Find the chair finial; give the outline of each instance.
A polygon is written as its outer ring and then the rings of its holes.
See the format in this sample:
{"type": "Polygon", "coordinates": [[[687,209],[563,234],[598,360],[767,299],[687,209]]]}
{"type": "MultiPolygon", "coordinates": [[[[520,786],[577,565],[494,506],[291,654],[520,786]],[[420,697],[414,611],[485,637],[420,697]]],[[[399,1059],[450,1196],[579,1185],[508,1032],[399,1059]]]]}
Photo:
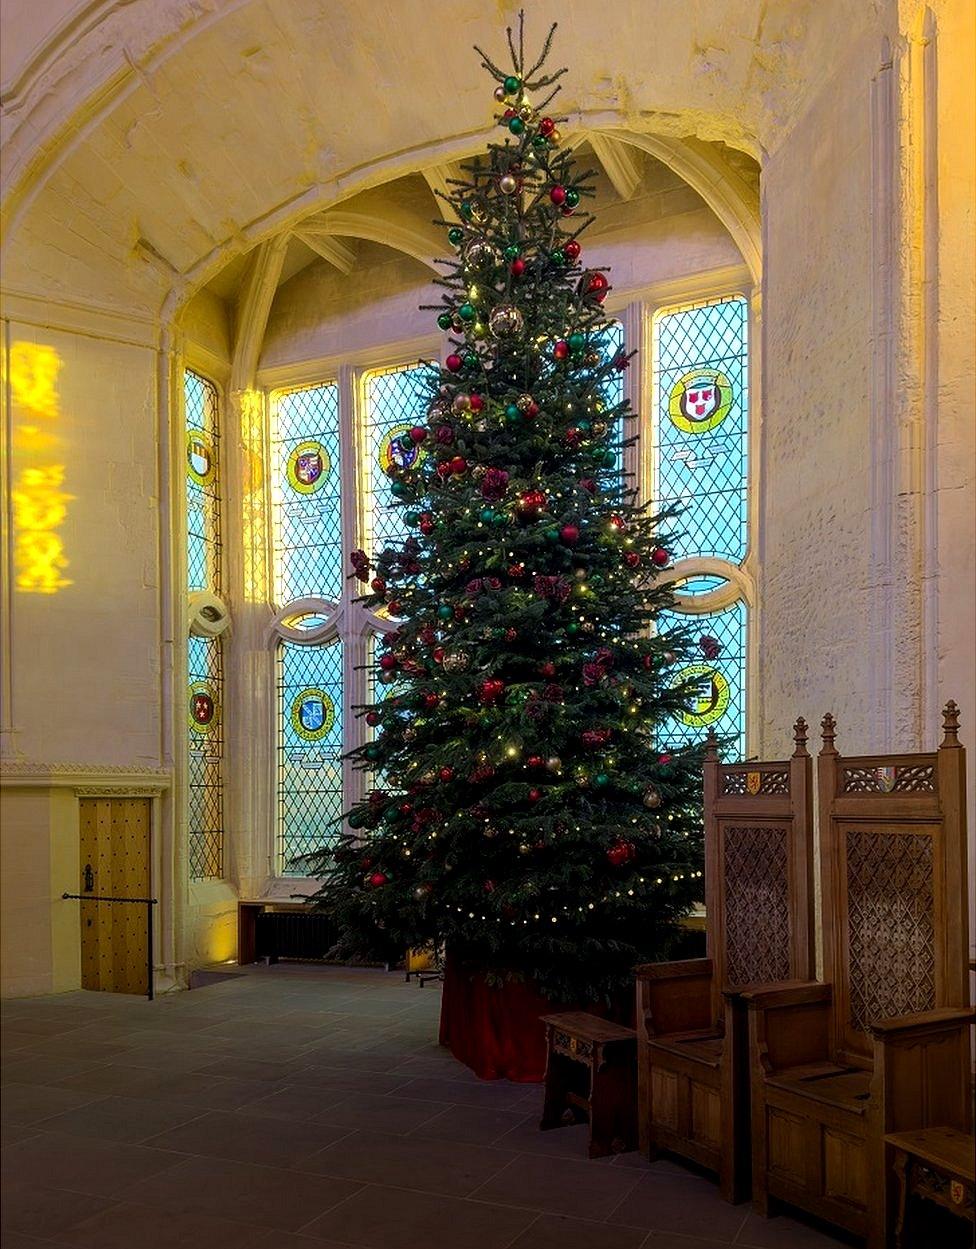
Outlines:
{"type": "Polygon", "coordinates": [[[808,738],[808,725],[804,718],[800,715],[797,719],[793,727],[793,731],[795,746],[794,757],[806,756],[808,753],[806,745],[808,738]]]}
{"type": "Polygon", "coordinates": [[[718,739],[714,729],[710,727],[706,735],[705,748],[705,758],[709,760],[717,760],[718,756],[718,739]]]}
{"type": "Polygon", "coordinates": [[[949,700],[943,710],[943,720],[944,738],[939,749],[954,748],[962,748],[958,739],[959,717],[959,709],[954,700],[949,700]]]}
{"type": "Polygon", "coordinates": [[[830,712],[826,713],[821,722],[821,730],[823,743],[820,754],[837,754],[834,744],[835,738],[836,721],[830,712]]]}

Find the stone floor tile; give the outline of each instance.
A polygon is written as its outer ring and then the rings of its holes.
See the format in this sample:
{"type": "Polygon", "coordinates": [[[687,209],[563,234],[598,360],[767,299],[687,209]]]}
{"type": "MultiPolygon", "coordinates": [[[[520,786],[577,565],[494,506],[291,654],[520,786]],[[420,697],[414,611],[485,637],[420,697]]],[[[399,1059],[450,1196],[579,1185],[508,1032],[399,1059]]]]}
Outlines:
{"type": "Polygon", "coordinates": [[[543,1214],[513,1242],[511,1249],[637,1249],[645,1244],[647,1233],[644,1229],[624,1227],[617,1225],[550,1214],[543,1214]]]}
{"type": "MultiPolygon", "coordinates": [[[[631,1172],[638,1176],[637,1183],[611,1215],[611,1221],[660,1231],[715,1240],[725,1243],[734,1242],[745,1221],[747,1206],[732,1206],[721,1199],[716,1186],[704,1181],[694,1186],[657,1175],[643,1175],[631,1172]]],[[[622,1170],[611,1168],[621,1174],[622,1170]]]]}
{"type": "Polygon", "coordinates": [[[98,1093],[63,1089],[42,1085],[12,1083],[5,1086],[0,1104],[0,1120],[3,1124],[23,1126],[42,1122],[60,1113],[90,1104],[98,1098],[98,1093]]]}
{"type": "MultiPolygon", "coordinates": [[[[600,1162],[579,1161],[522,1154],[472,1195],[479,1200],[493,1201],[582,1218],[607,1220],[639,1181],[632,1173],[617,1170],[600,1162]]],[[[611,1221],[632,1225],[633,1220],[615,1216],[611,1221]]]]}
{"type": "Polygon", "coordinates": [[[240,1222],[196,1214],[189,1214],[148,1206],[125,1203],[115,1205],[87,1219],[62,1236],[64,1243],[76,1249],[179,1249],[251,1249],[263,1240],[266,1229],[240,1222]]]}
{"type": "Polygon", "coordinates": [[[429,1120],[446,1108],[446,1103],[401,1098],[393,1095],[380,1096],[363,1094],[346,1099],[324,1110],[315,1117],[315,1122],[353,1129],[382,1131],[393,1134],[405,1134],[429,1120]]]}
{"type": "Polygon", "coordinates": [[[77,1137],[44,1131],[4,1150],[1,1164],[4,1180],[32,1183],[42,1176],[56,1181],[59,1188],[97,1196],[125,1199],[127,1189],[137,1182],[174,1166],[181,1160],[179,1155],[118,1142],[89,1139],[80,1145],[77,1137]]]}
{"type": "Polygon", "coordinates": [[[317,1235],[364,1249],[443,1249],[504,1249],[534,1220],[533,1212],[481,1202],[371,1185],[302,1229],[303,1234],[317,1235]]]}
{"type": "Polygon", "coordinates": [[[149,1099],[119,1096],[109,1096],[43,1120],[44,1130],[85,1138],[142,1143],[166,1130],[194,1119],[201,1114],[201,1109],[189,1103],[160,1102],[149,1099]]]}
{"type": "Polygon", "coordinates": [[[398,1092],[399,1097],[494,1109],[516,1109],[523,1100],[524,1092],[521,1086],[504,1081],[482,1081],[477,1084],[441,1078],[421,1077],[405,1083],[398,1092]]]}
{"type": "Polygon", "coordinates": [[[522,1123],[522,1116],[517,1112],[462,1106],[449,1106],[439,1114],[421,1124],[409,1133],[408,1139],[421,1138],[489,1145],[498,1143],[505,1134],[522,1123]]]}
{"type": "Polygon", "coordinates": [[[44,1186],[40,1183],[12,1180],[4,1183],[2,1189],[2,1224],[4,1244],[8,1233],[17,1233],[51,1239],[60,1239],[93,1216],[112,1208],[116,1203],[109,1198],[66,1191],[44,1186]]]}
{"type": "Polygon", "coordinates": [[[379,1177],[390,1186],[455,1196],[467,1196],[512,1161],[514,1154],[484,1146],[368,1132],[356,1132],[299,1163],[303,1170],[374,1183],[379,1177]]]}
{"type": "Polygon", "coordinates": [[[314,1153],[348,1133],[348,1127],[317,1122],[300,1122],[250,1115],[245,1112],[215,1112],[206,1113],[191,1121],[164,1132],[147,1142],[151,1147],[189,1154],[219,1157],[262,1165],[287,1167],[314,1153]]]}
{"type": "MultiPolygon", "coordinates": [[[[589,1138],[589,1127],[585,1124],[573,1124],[541,1132],[539,1128],[539,1114],[527,1118],[521,1118],[518,1124],[496,1142],[499,1147],[513,1149],[521,1153],[542,1155],[580,1161],[592,1161],[588,1158],[589,1138]]],[[[612,1155],[600,1159],[592,1160],[594,1164],[609,1165],[613,1160],[612,1155]]]]}
{"type": "Polygon", "coordinates": [[[170,1170],[135,1184],[127,1195],[127,1200],[183,1213],[226,1218],[252,1225],[289,1231],[296,1231],[359,1190],[363,1185],[354,1179],[282,1169],[219,1158],[194,1157],[183,1160],[170,1170]]]}
{"type": "Polygon", "coordinates": [[[746,1246],[750,1249],[833,1249],[837,1244],[837,1240],[828,1234],[826,1229],[821,1229],[785,1215],[780,1215],[765,1219],[749,1210],[736,1241],[736,1246],[746,1246]]]}

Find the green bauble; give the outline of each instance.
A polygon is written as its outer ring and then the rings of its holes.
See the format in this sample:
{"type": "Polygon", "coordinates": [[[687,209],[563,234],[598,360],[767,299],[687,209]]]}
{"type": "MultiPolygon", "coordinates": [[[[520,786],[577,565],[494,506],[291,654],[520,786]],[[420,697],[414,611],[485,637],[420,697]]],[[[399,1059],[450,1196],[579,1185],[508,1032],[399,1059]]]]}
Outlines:
{"type": "Polygon", "coordinates": [[[510,119],[508,123],[508,127],[511,133],[517,136],[522,134],[525,128],[525,124],[521,118],[516,116],[510,119]]]}
{"type": "Polygon", "coordinates": [[[464,366],[469,369],[477,368],[479,364],[479,358],[474,352],[469,352],[464,357],[464,366]]]}
{"type": "Polygon", "coordinates": [[[599,788],[602,788],[609,784],[609,776],[605,773],[597,773],[593,778],[593,785],[599,788]]]}
{"type": "Polygon", "coordinates": [[[588,433],[591,429],[591,424],[588,420],[584,419],[576,422],[576,427],[583,433],[588,433]]]}
{"type": "Polygon", "coordinates": [[[539,151],[544,151],[549,145],[548,140],[543,134],[536,134],[532,140],[532,146],[539,151]]]}
{"type": "Polygon", "coordinates": [[[449,330],[453,324],[453,318],[451,314],[445,311],[439,314],[437,318],[437,325],[443,330],[449,330]]]}
{"type": "Polygon", "coordinates": [[[594,587],[601,587],[604,583],[604,577],[598,573],[589,577],[589,584],[594,587]]]}
{"type": "Polygon", "coordinates": [[[573,637],[579,633],[579,624],[576,622],[569,622],[566,627],[566,634],[573,637]]]}
{"type": "Polygon", "coordinates": [[[377,743],[370,743],[365,750],[366,757],[371,760],[376,760],[380,758],[382,754],[382,747],[377,743]]]}
{"type": "Polygon", "coordinates": [[[572,188],[567,188],[565,196],[565,204],[567,207],[574,208],[580,203],[580,195],[578,189],[572,188]]]}
{"type": "Polygon", "coordinates": [[[505,411],[506,420],[511,423],[516,423],[520,421],[522,417],[521,411],[516,404],[508,404],[505,411]]]}
{"type": "Polygon", "coordinates": [[[617,460],[617,455],[612,451],[606,451],[602,458],[602,462],[605,467],[610,468],[615,467],[617,460]]]}
{"type": "Polygon", "coordinates": [[[501,512],[496,512],[493,523],[498,526],[507,524],[509,519],[505,513],[501,512]]]}
{"type": "Polygon", "coordinates": [[[586,335],[580,332],[574,332],[569,336],[568,343],[571,351],[575,353],[580,352],[586,347],[586,335]]]}
{"type": "Polygon", "coordinates": [[[405,483],[397,481],[391,485],[391,493],[396,497],[402,499],[409,497],[411,492],[409,487],[405,483]]]}
{"type": "Polygon", "coordinates": [[[361,828],[363,824],[363,814],[358,811],[352,811],[347,818],[347,821],[350,828],[357,829],[361,828]]]}
{"type": "Polygon", "coordinates": [[[562,267],[566,262],[566,255],[562,249],[557,249],[550,253],[550,259],[552,263],[558,267],[562,267]]]}
{"type": "Polygon", "coordinates": [[[509,244],[504,251],[504,255],[507,260],[512,261],[518,258],[520,254],[520,247],[516,244],[509,244]]]}
{"type": "Polygon", "coordinates": [[[394,820],[398,814],[398,808],[394,805],[389,805],[384,810],[383,816],[385,820],[390,821],[394,820]]]}
{"type": "Polygon", "coordinates": [[[419,513],[413,511],[409,511],[404,514],[404,520],[407,526],[414,527],[418,525],[420,518],[419,513]]]}
{"type": "Polygon", "coordinates": [[[453,610],[448,604],[442,604],[437,609],[436,616],[441,620],[450,620],[453,616],[453,610]]]}
{"type": "Polygon", "coordinates": [[[557,541],[559,537],[559,530],[555,527],[549,527],[544,532],[544,537],[549,541],[557,541]]]}
{"type": "MultiPolygon", "coordinates": [[[[459,227],[452,227],[448,232],[448,238],[452,245],[459,246],[463,242],[465,235],[464,230],[459,227]]],[[[470,206],[462,203],[461,210],[463,215],[467,216],[466,208],[470,211],[470,206]]]]}
{"type": "Polygon", "coordinates": [[[506,95],[513,95],[517,93],[521,86],[521,81],[517,76],[512,75],[505,77],[503,85],[506,95]]]}
{"type": "MultiPolygon", "coordinates": [[[[459,210],[460,215],[466,220],[471,220],[474,210],[470,201],[462,201],[459,210]]],[[[455,227],[454,228],[463,240],[463,231],[455,227]]]]}
{"type": "Polygon", "coordinates": [[[459,307],[458,312],[459,317],[464,321],[469,322],[474,320],[476,316],[476,310],[472,304],[466,302],[459,307]]]}
{"type": "Polygon", "coordinates": [[[489,524],[494,522],[496,518],[496,512],[491,508],[483,508],[480,513],[480,520],[484,523],[489,524]]]}

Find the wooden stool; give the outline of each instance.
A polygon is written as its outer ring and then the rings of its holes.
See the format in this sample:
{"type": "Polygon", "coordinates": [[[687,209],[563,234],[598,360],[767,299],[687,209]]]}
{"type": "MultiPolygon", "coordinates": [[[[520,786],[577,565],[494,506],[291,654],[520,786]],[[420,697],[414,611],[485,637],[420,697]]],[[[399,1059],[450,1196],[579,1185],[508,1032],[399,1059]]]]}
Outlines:
{"type": "Polygon", "coordinates": [[[569,1109],[577,1123],[587,1117],[590,1125],[589,1157],[593,1158],[636,1149],[636,1031],[584,1012],[566,1012],[541,1017],[547,1028],[547,1066],[544,1110],[539,1129],[546,1130],[562,1126],[564,1112],[569,1109]]]}
{"type": "Polygon", "coordinates": [[[974,1136],[950,1128],[929,1128],[886,1135],[885,1142],[893,1152],[893,1169],[899,1184],[894,1249],[911,1249],[912,1237],[906,1235],[906,1210],[909,1197],[915,1196],[934,1203],[949,1211],[960,1219],[974,1223],[974,1136]]]}

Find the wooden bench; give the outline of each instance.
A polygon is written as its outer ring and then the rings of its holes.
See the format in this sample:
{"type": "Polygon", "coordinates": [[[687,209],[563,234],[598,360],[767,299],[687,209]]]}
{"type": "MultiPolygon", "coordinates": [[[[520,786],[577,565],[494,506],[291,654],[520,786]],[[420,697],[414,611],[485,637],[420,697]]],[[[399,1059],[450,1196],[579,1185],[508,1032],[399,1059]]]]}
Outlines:
{"type": "Polygon", "coordinates": [[[540,1129],[546,1130],[562,1126],[569,1110],[576,1122],[588,1119],[590,1126],[589,1157],[594,1158],[636,1149],[636,1030],[584,1012],[566,1012],[541,1017],[547,1028],[547,1062],[544,1109],[540,1129]]]}

